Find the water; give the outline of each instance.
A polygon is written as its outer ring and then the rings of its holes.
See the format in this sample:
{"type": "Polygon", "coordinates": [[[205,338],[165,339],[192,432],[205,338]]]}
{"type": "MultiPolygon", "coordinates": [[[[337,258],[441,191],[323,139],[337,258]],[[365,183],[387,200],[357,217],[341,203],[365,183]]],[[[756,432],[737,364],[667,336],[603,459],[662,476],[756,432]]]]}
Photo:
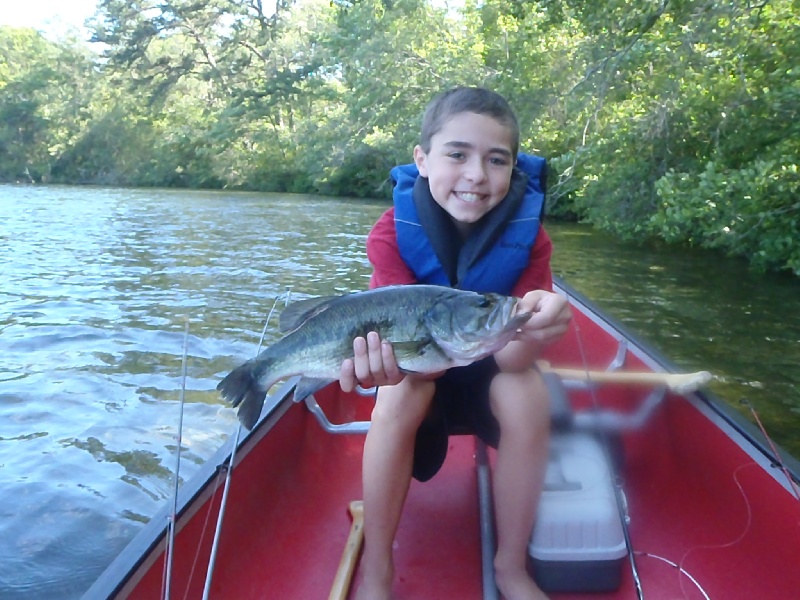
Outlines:
{"type": "Polygon", "coordinates": [[[760,275],[749,270],[745,261],[725,258],[715,253],[676,248],[661,244],[638,246],[622,243],[612,236],[575,225],[548,225],[556,247],[553,259],[553,270],[637,335],[685,370],[710,370],[717,378],[710,388],[753,421],[750,404],[765,424],[769,435],[795,456],[800,458],[800,439],[796,436],[800,423],[800,279],[780,274],[760,275]]]}
{"type": "MultiPolygon", "coordinates": [[[[253,353],[272,300],[290,288],[295,298],[365,289],[370,275],[362,244],[371,225],[385,208],[385,203],[310,197],[153,190],[0,186],[0,598],[76,598],[172,493],[179,405],[181,356],[186,322],[190,328],[181,478],[187,480],[235,429],[235,413],[220,402],[214,386],[228,370],[253,353]]],[[[658,246],[632,247],[578,225],[548,224],[556,245],[553,270],[687,369],[709,369],[723,379],[713,387],[733,402],[749,397],[776,439],[800,455],[793,433],[800,423],[800,282],[792,278],[751,275],[742,263],[658,246]]]]}
{"type": "Polygon", "coordinates": [[[0,187],[0,451],[0,598],[77,597],[171,493],[178,417],[179,379],[185,322],[191,326],[181,476],[188,479],[235,428],[235,412],[222,405],[214,389],[217,381],[241,359],[252,355],[272,300],[291,286],[296,296],[343,292],[367,286],[368,269],[363,253],[363,238],[381,206],[316,198],[285,199],[255,195],[67,188],[0,187]]]}

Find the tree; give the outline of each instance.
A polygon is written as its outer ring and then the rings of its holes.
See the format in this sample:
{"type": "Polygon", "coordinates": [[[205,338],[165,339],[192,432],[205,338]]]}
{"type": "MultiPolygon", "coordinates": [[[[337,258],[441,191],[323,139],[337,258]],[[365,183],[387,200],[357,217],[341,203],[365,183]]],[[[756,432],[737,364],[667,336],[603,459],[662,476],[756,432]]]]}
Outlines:
{"type": "Polygon", "coordinates": [[[451,3],[429,0],[279,0],[275,5],[257,0],[101,0],[95,23],[95,39],[107,45],[103,57],[94,57],[77,43],[51,43],[31,31],[0,34],[0,177],[117,184],[221,187],[361,196],[385,195],[388,168],[410,159],[424,106],[436,93],[457,84],[490,86],[508,98],[520,118],[522,147],[550,158],[548,214],[580,219],[631,239],[659,238],[746,255],[756,267],[798,270],[798,173],[799,37],[791,0],[755,4],[701,0],[612,0],[601,4],[572,0],[480,0],[451,3]]]}
{"type": "Polygon", "coordinates": [[[49,42],[33,29],[0,27],[0,181],[39,181],[48,178],[53,158],[75,139],[89,118],[87,107],[90,101],[92,84],[95,78],[90,55],[71,44],[49,42]]]}

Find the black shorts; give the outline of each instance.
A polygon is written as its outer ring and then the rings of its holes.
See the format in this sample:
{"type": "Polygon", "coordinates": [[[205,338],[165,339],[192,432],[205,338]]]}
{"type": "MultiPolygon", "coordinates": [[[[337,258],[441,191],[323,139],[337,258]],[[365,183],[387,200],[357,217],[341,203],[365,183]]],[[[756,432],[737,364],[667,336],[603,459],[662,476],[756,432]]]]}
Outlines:
{"type": "Polygon", "coordinates": [[[436,381],[436,389],[429,414],[417,430],[412,474],[414,478],[420,481],[427,481],[439,471],[447,455],[449,435],[463,433],[476,435],[487,444],[496,448],[500,437],[499,424],[491,411],[489,399],[489,389],[495,375],[500,371],[492,355],[468,366],[452,368],[436,381]]]}

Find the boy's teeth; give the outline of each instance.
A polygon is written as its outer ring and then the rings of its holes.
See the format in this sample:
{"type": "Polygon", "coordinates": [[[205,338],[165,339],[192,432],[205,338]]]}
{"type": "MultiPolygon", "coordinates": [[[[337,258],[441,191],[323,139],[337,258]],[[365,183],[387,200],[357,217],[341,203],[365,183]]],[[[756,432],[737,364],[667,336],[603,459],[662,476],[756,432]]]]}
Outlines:
{"type": "Polygon", "coordinates": [[[463,192],[458,194],[459,198],[464,201],[469,202],[475,202],[479,200],[480,198],[481,197],[477,194],[471,193],[465,193],[463,192]]]}

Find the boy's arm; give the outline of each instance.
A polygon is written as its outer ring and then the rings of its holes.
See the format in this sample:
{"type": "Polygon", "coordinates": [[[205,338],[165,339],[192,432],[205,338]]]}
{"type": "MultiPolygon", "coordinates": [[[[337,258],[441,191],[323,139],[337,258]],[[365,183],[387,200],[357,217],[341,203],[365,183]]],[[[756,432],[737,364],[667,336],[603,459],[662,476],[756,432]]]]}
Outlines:
{"type": "Polygon", "coordinates": [[[534,290],[542,290],[553,291],[552,275],[550,263],[553,249],[552,242],[544,227],[541,227],[530,253],[528,264],[513,289],[511,295],[522,298],[527,292],[534,290]]]}
{"type": "Polygon", "coordinates": [[[567,331],[571,318],[571,312],[568,301],[560,295],[553,293],[552,274],[550,264],[552,252],[552,243],[546,231],[541,228],[531,252],[529,263],[514,288],[512,294],[521,298],[516,311],[530,311],[534,315],[521,329],[517,337],[504,348],[495,354],[496,361],[503,371],[519,371],[530,367],[539,356],[544,348],[558,339],[567,331]]]}
{"type": "Polygon", "coordinates": [[[370,289],[391,285],[410,284],[416,283],[416,279],[413,273],[402,258],[398,247],[394,222],[394,211],[392,207],[384,213],[374,226],[367,239],[366,244],[367,256],[373,268],[370,280],[370,289]]]}

